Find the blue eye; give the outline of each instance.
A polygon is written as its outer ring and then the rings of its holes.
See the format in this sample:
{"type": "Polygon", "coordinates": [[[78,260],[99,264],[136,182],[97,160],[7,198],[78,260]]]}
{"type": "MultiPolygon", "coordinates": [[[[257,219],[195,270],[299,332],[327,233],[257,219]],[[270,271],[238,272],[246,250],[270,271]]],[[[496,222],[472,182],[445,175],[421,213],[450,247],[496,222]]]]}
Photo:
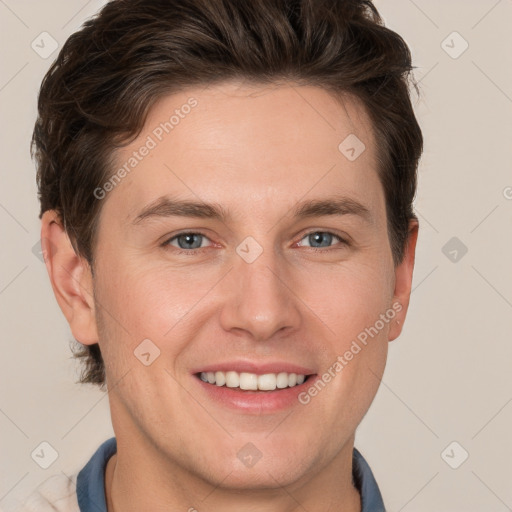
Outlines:
{"type": "Polygon", "coordinates": [[[164,245],[171,245],[178,248],[178,249],[191,250],[202,248],[202,243],[204,239],[208,238],[200,233],[190,232],[185,232],[177,235],[166,241],[164,245]],[[171,242],[176,241],[178,245],[176,246],[171,242]]]}
{"type": "Polygon", "coordinates": [[[325,247],[331,247],[333,241],[338,240],[338,241],[348,245],[348,243],[344,240],[338,236],[332,233],[324,231],[316,231],[310,233],[305,236],[302,240],[307,239],[310,247],[317,249],[325,247]]]}

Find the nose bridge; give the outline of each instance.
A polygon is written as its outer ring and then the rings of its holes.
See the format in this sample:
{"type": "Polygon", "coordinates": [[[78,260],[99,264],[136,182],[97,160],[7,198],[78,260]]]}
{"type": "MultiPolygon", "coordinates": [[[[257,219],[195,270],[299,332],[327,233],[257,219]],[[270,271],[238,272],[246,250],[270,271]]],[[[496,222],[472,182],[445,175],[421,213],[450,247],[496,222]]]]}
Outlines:
{"type": "Polygon", "coordinates": [[[269,338],[278,331],[286,327],[297,327],[300,317],[296,302],[293,294],[286,283],[286,276],[283,270],[285,263],[279,257],[272,247],[264,248],[256,245],[254,239],[242,242],[237,248],[233,268],[230,274],[230,283],[231,293],[226,294],[227,299],[224,303],[222,321],[225,329],[242,329],[249,332],[255,340],[264,340],[269,338]]]}

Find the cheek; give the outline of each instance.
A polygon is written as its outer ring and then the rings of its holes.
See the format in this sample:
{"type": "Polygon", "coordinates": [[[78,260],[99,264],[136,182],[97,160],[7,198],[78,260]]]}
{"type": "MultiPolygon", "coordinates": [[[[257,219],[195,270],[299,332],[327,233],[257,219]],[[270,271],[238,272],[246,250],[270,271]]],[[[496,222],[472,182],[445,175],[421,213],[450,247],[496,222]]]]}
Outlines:
{"type": "MultiPolygon", "coordinates": [[[[338,354],[366,328],[373,326],[376,322],[390,307],[390,297],[392,297],[392,286],[390,270],[379,264],[359,264],[329,269],[325,272],[317,272],[301,280],[302,296],[309,307],[325,324],[336,341],[334,348],[338,354]]],[[[387,332],[388,324],[383,327],[379,324],[380,330],[387,332]]]]}
{"type": "Polygon", "coordinates": [[[352,421],[356,418],[361,418],[371,403],[378,389],[379,379],[384,371],[388,347],[388,331],[392,319],[382,320],[382,315],[389,311],[392,294],[392,271],[384,264],[373,261],[368,263],[342,267],[325,275],[317,274],[314,280],[317,286],[308,288],[317,292],[309,294],[307,302],[311,308],[328,327],[326,342],[326,354],[324,370],[327,374],[324,380],[329,382],[323,399],[335,403],[344,402],[346,406],[333,409],[333,422],[352,421]],[[323,287],[323,294],[319,291],[323,287]]]}
{"type": "MultiPolygon", "coordinates": [[[[391,306],[393,275],[391,267],[375,261],[371,264],[355,266],[343,274],[336,283],[336,300],[331,301],[331,318],[335,319],[333,329],[336,335],[331,365],[337,360],[340,364],[337,375],[331,388],[332,399],[336,401],[343,397],[351,396],[354,400],[349,400],[352,418],[362,417],[376,394],[385,366],[388,348],[388,332],[395,313],[391,306]]],[[[342,409],[341,416],[346,417],[348,410],[342,409]]]]}
{"type": "MultiPolygon", "coordinates": [[[[318,401],[313,407],[322,408],[322,403],[332,404],[326,423],[326,435],[331,431],[345,432],[347,427],[355,429],[372,403],[379,386],[379,382],[384,370],[387,356],[388,344],[387,334],[392,320],[382,320],[382,316],[390,309],[391,284],[389,272],[377,265],[362,265],[331,274],[324,282],[327,293],[322,297],[318,293],[314,298],[318,304],[312,308],[330,329],[327,343],[328,349],[323,370],[322,380],[327,383],[323,389],[319,384],[318,401]]],[[[334,435],[334,441],[339,442],[338,438],[334,435]]]]}
{"type": "Polygon", "coordinates": [[[116,343],[116,349],[133,351],[143,339],[150,339],[162,350],[171,348],[177,353],[181,348],[179,340],[184,337],[177,335],[185,325],[191,326],[190,319],[202,309],[196,306],[208,293],[217,278],[197,271],[193,273],[183,269],[170,269],[166,265],[149,266],[140,261],[124,261],[120,259],[117,264],[104,265],[103,270],[98,276],[97,298],[99,307],[103,309],[102,317],[108,329],[114,333],[112,339],[125,340],[125,343],[116,343]]]}

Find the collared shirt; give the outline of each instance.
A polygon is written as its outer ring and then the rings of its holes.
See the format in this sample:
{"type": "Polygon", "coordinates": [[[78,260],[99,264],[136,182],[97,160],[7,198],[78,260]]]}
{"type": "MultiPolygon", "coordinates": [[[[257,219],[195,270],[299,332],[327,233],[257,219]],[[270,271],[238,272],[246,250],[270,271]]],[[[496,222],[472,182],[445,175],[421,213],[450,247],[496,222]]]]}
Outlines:
{"type": "MultiPolygon", "coordinates": [[[[36,511],[41,512],[107,512],[104,481],[105,471],[108,459],[117,452],[117,443],[114,436],[100,445],[92,457],[76,477],[76,493],[74,489],[75,479],[69,480],[62,476],[52,477],[35,493],[30,498],[20,512],[36,511]]],[[[353,451],[353,482],[361,495],[361,512],[386,512],[378,485],[368,464],[360,452],[354,446],[353,451]]]]}

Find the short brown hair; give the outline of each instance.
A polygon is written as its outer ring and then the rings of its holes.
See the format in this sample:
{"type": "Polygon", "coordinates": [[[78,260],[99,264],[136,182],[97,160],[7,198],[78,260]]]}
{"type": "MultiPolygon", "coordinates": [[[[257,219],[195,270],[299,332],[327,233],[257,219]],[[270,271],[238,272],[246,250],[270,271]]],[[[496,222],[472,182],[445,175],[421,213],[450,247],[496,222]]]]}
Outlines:
{"type": "MultiPolygon", "coordinates": [[[[389,240],[395,265],[401,263],[408,239],[409,221],[416,218],[412,205],[416,191],[418,162],[422,151],[423,138],[410,101],[409,88],[412,67],[409,47],[397,33],[385,27],[374,5],[367,0],[112,0],[67,40],[42,82],[38,100],[38,115],[32,139],[32,152],[37,164],[37,181],[42,214],[51,208],[57,211],[77,253],[85,258],[94,270],[95,236],[101,203],[92,192],[113,174],[112,157],[115,149],[133,140],[140,133],[150,108],[163,96],[190,87],[237,79],[265,84],[287,80],[306,85],[316,85],[336,95],[349,94],[361,101],[371,120],[378,144],[379,176],[385,193],[389,240]]],[[[75,356],[85,360],[80,381],[105,385],[104,367],[99,344],[90,346],[81,346],[75,356]]]]}

